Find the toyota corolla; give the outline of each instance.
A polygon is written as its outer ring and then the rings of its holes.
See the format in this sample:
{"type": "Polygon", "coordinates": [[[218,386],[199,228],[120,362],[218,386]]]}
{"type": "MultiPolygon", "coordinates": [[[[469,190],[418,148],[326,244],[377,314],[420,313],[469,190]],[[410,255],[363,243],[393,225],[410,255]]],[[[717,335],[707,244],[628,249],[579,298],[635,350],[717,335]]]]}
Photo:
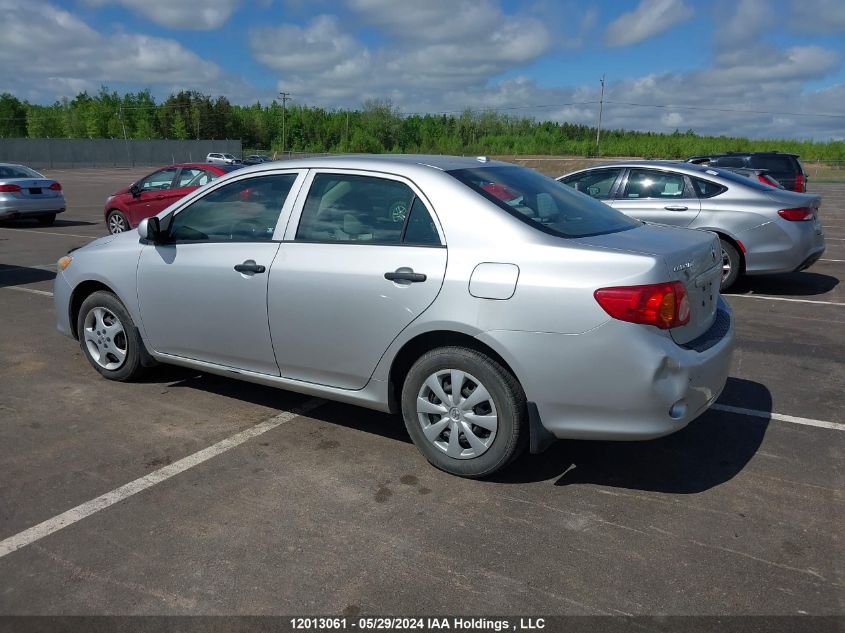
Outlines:
{"type": "Polygon", "coordinates": [[[59,331],[78,340],[89,363],[107,379],[128,381],[156,363],[169,363],[402,415],[411,439],[436,467],[466,477],[486,477],[507,465],[525,448],[538,453],[556,438],[641,441],[679,431],[716,401],[728,376],[734,333],[732,314],[718,292],[722,267],[719,238],[713,233],[645,224],[530,169],[485,159],[432,156],[347,156],[269,163],[236,171],[186,196],[132,231],[102,238],[61,258],[54,291],[59,331]]]}

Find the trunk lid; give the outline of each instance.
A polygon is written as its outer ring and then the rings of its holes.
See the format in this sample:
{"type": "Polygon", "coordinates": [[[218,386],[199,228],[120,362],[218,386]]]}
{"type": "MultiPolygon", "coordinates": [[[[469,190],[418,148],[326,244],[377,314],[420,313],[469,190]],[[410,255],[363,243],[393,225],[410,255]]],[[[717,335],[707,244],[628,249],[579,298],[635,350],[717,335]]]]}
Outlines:
{"type": "Polygon", "coordinates": [[[661,257],[666,266],[666,277],[656,281],[680,281],[686,289],[691,311],[690,320],[686,325],[668,330],[677,344],[688,343],[706,332],[715,321],[721,278],[721,249],[718,236],[713,232],[654,225],[645,225],[635,229],[579,239],[578,241],[599,247],[661,257]]]}
{"type": "Polygon", "coordinates": [[[57,181],[51,179],[43,178],[6,178],[2,179],[2,184],[8,184],[20,186],[21,190],[14,195],[24,199],[33,199],[54,198],[62,194],[60,190],[55,190],[48,188],[57,181]]]}

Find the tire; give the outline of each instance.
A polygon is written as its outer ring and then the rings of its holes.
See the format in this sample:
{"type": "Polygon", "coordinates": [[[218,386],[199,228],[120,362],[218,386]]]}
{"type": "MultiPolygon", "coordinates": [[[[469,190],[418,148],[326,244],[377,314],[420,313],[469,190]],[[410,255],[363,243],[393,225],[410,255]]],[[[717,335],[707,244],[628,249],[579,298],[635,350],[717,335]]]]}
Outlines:
{"type": "Polygon", "coordinates": [[[728,289],[735,283],[739,276],[741,268],[741,258],[737,249],[728,241],[721,239],[722,260],[723,268],[720,291],[724,291],[728,289]]]}
{"type": "Polygon", "coordinates": [[[480,352],[464,347],[444,347],[427,352],[414,363],[404,381],[402,392],[402,411],[407,430],[414,443],[432,465],[451,474],[468,478],[486,477],[504,468],[524,450],[528,443],[528,413],[525,395],[516,378],[498,363],[480,352]],[[468,411],[452,405],[451,384],[453,376],[461,378],[463,403],[473,400],[468,411]],[[478,388],[486,389],[486,393],[472,400],[478,388]],[[484,421],[484,427],[473,423],[469,416],[476,422],[484,421]],[[421,400],[429,402],[419,410],[421,400]],[[452,441],[457,428],[457,440],[452,441]],[[445,399],[437,396],[438,390],[445,399]]]}
{"type": "Polygon", "coordinates": [[[106,291],[96,291],[84,300],[77,316],[77,329],[80,345],[85,356],[93,367],[105,378],[116,381],[130,381],[141,376],[145,369],[141,363],[143,344],[139,333],[127,310],[115,295],[106,291]]]}
{"type": "Polygon", "coordinates": [[[44,226],[48,226],[53,225],[56,219],[56,214],[55,213],[49,214],[39,216],[36,218],[39,223],[44,226]]]}
{"type": "Polygon", "coordinates": [[[130,228],[129,222],[125,215],[121,212],[116,210],[111,210],[106,219],[107,229],[110,234],[118,234],[129,230],[130,228]]]}

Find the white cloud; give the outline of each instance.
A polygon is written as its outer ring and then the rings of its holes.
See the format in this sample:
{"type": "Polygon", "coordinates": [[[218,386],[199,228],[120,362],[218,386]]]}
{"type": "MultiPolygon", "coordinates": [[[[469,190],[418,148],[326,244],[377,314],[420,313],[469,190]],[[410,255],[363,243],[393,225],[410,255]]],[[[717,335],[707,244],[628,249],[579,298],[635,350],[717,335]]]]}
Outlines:
{"type": "Polygon", "coordinates": [[[639,6],[633,11],[622,14],[609,25],[605,34],[605,43],[609,46],[627,46],[639,43],[662,33],[676,25],[689,19],[693,14],[693,10],[682,0],[641,0],[639,6]]]}
{"type": "Polygon", "coordinates": [[[149,19],[163,26],[176,29],[210,30],[218,28],[224,24],[241,2],[241,0],[85,0],[91,6],[101,6],[109,4],[119,4],[143,15],[149,19]]]}
{"type": "Polygon", "coordinates": [[[174,40],[138,34],[124,33],[105,35],[93,29],[77,17],[49,3],[33,3],[26,0],[0,0],[0,10],[5,15],[3,44],[0,48],[0,85],[22,97],[36,100],[61,96],[73,96],[81,90],[95,90],[102,84],[115,83],[155,86],[165,90],[198,89],[218,94],[244,87],[242,83],[228,76],[215,64],[203,59],[174,40]]]}
{"type": "Polygon", "coordinates": [[[792,13],[790,24],[803,31],[814,33],[824,33],[845,32],[845,3],[841,0],[793,0],[791,4],[792,13]]]}
{"type": "Polygon", "coordinates": [[[351,36],[342,32],[338,18],[326,15],[317,17],[305,28],[291,24],[257,29],[251,34],[250,43],[253,55],[257,60],[274,69],[286,72],[305,73],[322,70],[336,66],[352,56],[359,55],[363,52],[363,47],[351,36]]]}

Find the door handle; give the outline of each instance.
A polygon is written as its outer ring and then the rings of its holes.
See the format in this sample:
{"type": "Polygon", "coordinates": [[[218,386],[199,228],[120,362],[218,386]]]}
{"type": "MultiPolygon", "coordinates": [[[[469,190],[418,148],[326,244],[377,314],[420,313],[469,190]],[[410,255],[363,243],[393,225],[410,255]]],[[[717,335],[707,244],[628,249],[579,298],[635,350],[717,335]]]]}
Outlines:
{"type": "Polygon", "coordinates": [[[407,269],[406,270],[398,269],[397,271],[384,273],[384,278],[391,281],[398,282],[403,281],[413,283],[424,282],[428,278],[425,274],[413,272],[413,270],[407,269]]]}
{"type": "Polygon", "coordinates": [[[669,205],[664,207],[664,209],[672,211],[684,211],[688,210],[688,206],[678,205],[669,205]]]}
{"type": "Polygon", "coordinates": [[[266,269],[265,266],[256,264],[253,260],[248,260],[243,263],[234,266],[234,270],[241,273],[264,273],[266,269]]]}

